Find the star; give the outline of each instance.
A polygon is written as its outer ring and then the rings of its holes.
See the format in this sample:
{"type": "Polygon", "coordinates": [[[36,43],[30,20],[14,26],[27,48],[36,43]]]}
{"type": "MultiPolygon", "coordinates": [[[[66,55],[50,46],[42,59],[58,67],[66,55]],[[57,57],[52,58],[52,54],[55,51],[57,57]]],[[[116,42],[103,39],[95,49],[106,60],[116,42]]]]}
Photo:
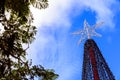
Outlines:
{"type": "Polygon", "coordinates": [[[98,23],[94,25],[91,27],[90,26],[86,20],[84,20],[84,29],[76,32],[71,33],[74,35],[81,35],[81,37],[79,41],[78,42],[78,46],[84,39],[88,38],[86,39],[90,39],[92,36],[96,36],[101,37],[101,35],[94,30],[103,24],[103,22],[98,23]]]}

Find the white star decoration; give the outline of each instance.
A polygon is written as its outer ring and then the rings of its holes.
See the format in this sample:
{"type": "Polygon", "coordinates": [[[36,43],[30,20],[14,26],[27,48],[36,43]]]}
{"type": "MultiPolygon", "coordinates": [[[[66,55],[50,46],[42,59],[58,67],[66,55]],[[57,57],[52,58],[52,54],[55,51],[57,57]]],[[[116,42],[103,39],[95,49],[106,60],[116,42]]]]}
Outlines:
{"type": "Polygon", "coordinates": [[[90,25],[86,22],[88,21],[84,20],[84,29],[76,32],[74,32],[71,34],[77,35],[81,35],[81,37],[79,41],[78,42],[79,45],[83,40],[87,38],[90,39],[92,35],[93,36],[97,36],[101,37],[101,35],[96,32],[95,33],[95,29],[99,27],[99,26],[103,24],[103,22],[98,23],[94,25],[92,26],[94,27],[90,27],[90,25]]]}

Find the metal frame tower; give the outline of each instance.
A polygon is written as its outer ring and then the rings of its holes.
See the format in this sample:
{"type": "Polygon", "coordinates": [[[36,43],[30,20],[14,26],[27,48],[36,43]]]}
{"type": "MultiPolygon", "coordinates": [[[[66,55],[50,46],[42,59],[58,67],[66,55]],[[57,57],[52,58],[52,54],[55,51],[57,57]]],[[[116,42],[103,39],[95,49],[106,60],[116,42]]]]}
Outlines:
{"type": "Polygon", "coordinates": [[[78,42],[79,45],[84,39],[88,38],[84,45],[84,54],[82,74],[82,80],[115,80],[115,79],[107,64],[100,51],[97,45],[93,39],[91,39],[91,36],[102,36],[96,32],[95,31],[96,27],[97,29],[102,23],[103,25],[103,22],[93,25],[93,27],[90,27],[86,20],[84,22],[84,29],[73,33],[71,34],[77,35],[81,35],[81,37],[79,41],[78,42]]]}
{"type": "Polygon", "coordinates": [[[115,79],[107,64],[100,51],[97,45],[94,40],[90,39],[89,39],[85,42],[84,47],[84,56],[83,63],[82,76],[82,80],[115,80],[115,79]]]}

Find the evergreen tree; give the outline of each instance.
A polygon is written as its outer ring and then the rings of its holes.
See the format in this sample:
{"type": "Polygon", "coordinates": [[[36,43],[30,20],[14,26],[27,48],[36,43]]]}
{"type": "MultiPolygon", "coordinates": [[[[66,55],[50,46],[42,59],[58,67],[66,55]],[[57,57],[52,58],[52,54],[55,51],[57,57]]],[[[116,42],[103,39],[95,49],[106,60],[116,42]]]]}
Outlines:
{"type": "Polygon", "coordinates": [[[48,4],[48,1],[46,0],[1,0],[0,5],[0,23],[1,23],[4,30],[0,36],[0,80],[32,80],[36,77],[39,77],[40,79],[41,80],[54,80],[58,77],[57,73],[56,75],[52,69],[45,69],[40,65],[36,65],[32,66],[32,62],[26,59],[26,55],[27,53],[26,51],[29,47],[29,45],[35,39],[34,35],[35,37],[36,31],[37,33],[36,27],[31,24],[33,20],[32,14],[31,14],[30,10],[30,6],[31,4],[36,7],[40,9],[44,9],[47,8],[48,4]],[[6,18],[5,12],[7,12],[11,15],[10,16],[9,18],[6,18]],[[23,47],[22,44],[24,44],[28,45],[28,46],[25,50],[23,47]]]}

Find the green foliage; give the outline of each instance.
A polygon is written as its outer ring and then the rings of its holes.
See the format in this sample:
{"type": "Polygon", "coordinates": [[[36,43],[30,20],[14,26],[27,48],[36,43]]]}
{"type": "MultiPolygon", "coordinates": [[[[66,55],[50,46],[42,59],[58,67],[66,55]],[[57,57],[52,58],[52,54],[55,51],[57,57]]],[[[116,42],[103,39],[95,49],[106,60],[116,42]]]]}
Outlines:
{"type": "Polygon", "coordinates": [[[32,5],[37,8],[40,9],[44,9],[48,7],[48,1],[46,0],[4,0],[5,2],[5,10],[12,13],[13,15],[14,13],[17,17],[21,18],[20,21],[21,22],[26,23],[30,14],[30,7],[29,9],[30,5],[32,5]]]}
{"type": "MultiPolygon", "coordinates": [[[[32,66],[32,62],[27,60],[26,57],[26,51],[29,47],[30,42],[31,44],[35,38],[34,36],[36,35],[37,30],[35,26],[31,25],[33,18],[31,17],[31,13],[29,7],[30,4],[36,5],[35,4],[39,5],[37,4],[39,3],[34,3],[38,0],[5,0],[5,10],[7,10],[10,14],[10,16],[8,20],[5,15],[4,17],[3,15],[3,19],[0,21],[3,27],[4,27],[4,31],[0,36],[0,80],[32,80],[36,77],[38,77],[42,79],[43,80],[54,80],[59,76],[53,72],[55,71],[50,69],[46,70],[45,68],[40,65],[36,65],[32,66]],[[23,47],[22,44],[24,44],[28,45],[28,46],[25,50],[23,47]]],[[[42,0],[42,3],[47,3],[47,0],[42,0]]],[[[40,7],[36,6],[37,7],[41,9],[42,8],[46,8],[47,6],[43,7],[45,6],[40,7]]],[[[39,4],[41,4],[40,2],[39,4]]]]}
{"type": "Polygon", "coordinates": [[[40,1],[37,0],[33,1],[34,0],[30,0],[32,1],[32,4],[35,8],[36,7],[40,9],[44,9],[48,7],[48,3],[47,2],[49,1],[45,0],[38,0],[40,1]]]}

